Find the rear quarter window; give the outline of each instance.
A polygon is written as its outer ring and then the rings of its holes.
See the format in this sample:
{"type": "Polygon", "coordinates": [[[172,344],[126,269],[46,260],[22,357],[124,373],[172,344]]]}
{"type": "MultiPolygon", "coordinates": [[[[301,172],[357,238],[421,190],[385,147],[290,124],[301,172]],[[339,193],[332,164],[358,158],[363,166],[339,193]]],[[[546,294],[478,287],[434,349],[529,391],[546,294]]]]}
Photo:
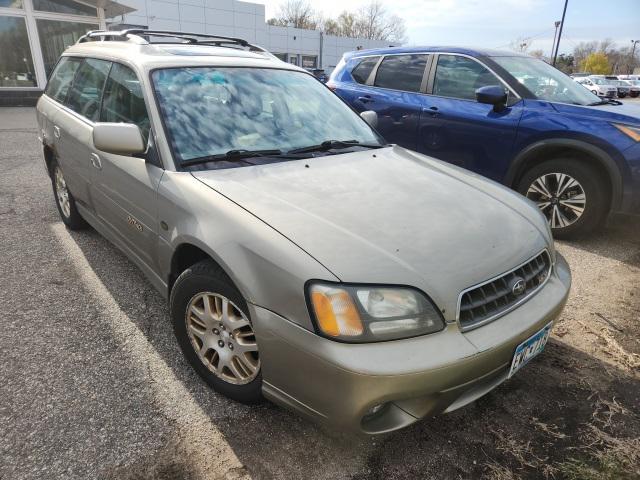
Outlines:
{"type": "Polygon", "coordinates": [[[78,70],[67,98],[67,106],[84,117],[92,121],[97,121],[100,110],[100,106],[104,85],[111,66],[111,62],[90,58],[86,58],[78,70]]]}
{"type": "Polygon", "coordinates": [[[366,84],[367,80],[373,69],[378,62],[380,57],[368,57],[360,61],[351,72],[353,79],[358,83],[362,84],[366,84]]]}
{"type": "Polygon", "coordinates": [[[68,92],[76,72],[82,61],[82,59],[71,57],[62,57],[58,63],[50,78],[44,94],[61,103],[65,103],[68,92]]]}

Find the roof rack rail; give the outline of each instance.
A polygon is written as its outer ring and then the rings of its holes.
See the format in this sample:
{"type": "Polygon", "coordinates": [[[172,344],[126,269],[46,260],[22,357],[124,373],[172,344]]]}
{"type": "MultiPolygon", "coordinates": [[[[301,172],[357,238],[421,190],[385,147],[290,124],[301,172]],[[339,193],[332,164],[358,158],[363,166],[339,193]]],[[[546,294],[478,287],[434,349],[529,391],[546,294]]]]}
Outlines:
{"type": "Polygon", "coordinates": [[[228,47],[233,47],[238,46],[247,48],[251,51],[255,51],[268,52],[263,48],[252,44],[241,38],[196,33],[160,30],[138,29],[127,29],[118,31],[99,30],[90,31],[78,39],[77,44],[82,43],[96,41],[131,41],[138,44],[160,44],[177,43],[175,42],[153,41],[148,37],[156,37],[180,39],[182,44],[206,45],[228,47]]]}

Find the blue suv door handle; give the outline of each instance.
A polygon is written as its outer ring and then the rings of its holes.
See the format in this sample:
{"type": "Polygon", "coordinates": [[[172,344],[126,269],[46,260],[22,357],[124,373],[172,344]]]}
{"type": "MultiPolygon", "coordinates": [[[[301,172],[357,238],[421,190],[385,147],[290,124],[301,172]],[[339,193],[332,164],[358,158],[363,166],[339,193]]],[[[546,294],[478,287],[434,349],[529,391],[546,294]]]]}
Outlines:
{"type": "Polygon", "coordinates": [[[361,96],[357,98],[357,100],[363,103],[373,102],[373,101],[371,97],[372,96],[366,95],[365,96],[361,96]]]}
{"type": "Polygon", "coordinates": [[[438,111],[438,107],[434,106],[430,106],[432,107],[424,108],[423,107],[422,112],[428,114],[433,117],[435,117],[439,115],[438,111]]]}

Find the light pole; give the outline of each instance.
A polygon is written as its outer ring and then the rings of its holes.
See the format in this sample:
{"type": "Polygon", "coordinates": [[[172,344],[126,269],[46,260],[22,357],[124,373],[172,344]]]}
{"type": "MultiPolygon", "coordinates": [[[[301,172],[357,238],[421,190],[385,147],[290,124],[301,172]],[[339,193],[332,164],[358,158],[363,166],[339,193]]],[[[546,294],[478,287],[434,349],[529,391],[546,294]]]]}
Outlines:
{"type": "Polygon", "coordinates": [[[636,44],[639,43],[640,43],[640,40],[631,40],[632,44],[633,44],[631,56],[631,60],[629,74],[632,74],[635,62],[635,52],[636,44]]]}
{"type": "Polygon", "coordinates": [[[553,58],[555,49],[556,39],[557,39],[558,27],[559,27],[561,23],[560,21],[556,21],[555,23],[554,21],[555,27],[554,37],[553,39],[552,48],[550,56],[550,58],[553,58]]]}
{"type": "Polygon", "coordinates": [[[560,28],[556,44],[555,52],[553,57],[553,61],[552,65],[555,66],[559,48],[560,41],[563,29],[565,18],[567,8],[568,0],[565,0],[565,4],[564,6],[563,13],[561,21],[560,28]]]}

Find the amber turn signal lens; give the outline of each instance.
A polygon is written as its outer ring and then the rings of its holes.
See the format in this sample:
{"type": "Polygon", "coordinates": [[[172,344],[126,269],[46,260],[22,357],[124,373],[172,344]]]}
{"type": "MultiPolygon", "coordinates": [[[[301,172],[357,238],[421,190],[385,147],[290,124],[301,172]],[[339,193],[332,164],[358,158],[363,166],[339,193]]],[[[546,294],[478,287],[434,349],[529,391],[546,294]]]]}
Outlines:
{"type": "Polygon", "coordinates": [[[331,337],[348,336],[357,336],[363,334],[364,328],[357,309],[351,297],[347,291],[337,288],[317,285],[312,287],[311,292],[311,300],[318,326],[323,333],[331,337]]]}
{"type": "Polygon", "coordinates": [[[625,125],[618,124],[614,124],[615,127],[622,132],[637,142],[640,142],[640,128],[627,126],[625,125]]]}

